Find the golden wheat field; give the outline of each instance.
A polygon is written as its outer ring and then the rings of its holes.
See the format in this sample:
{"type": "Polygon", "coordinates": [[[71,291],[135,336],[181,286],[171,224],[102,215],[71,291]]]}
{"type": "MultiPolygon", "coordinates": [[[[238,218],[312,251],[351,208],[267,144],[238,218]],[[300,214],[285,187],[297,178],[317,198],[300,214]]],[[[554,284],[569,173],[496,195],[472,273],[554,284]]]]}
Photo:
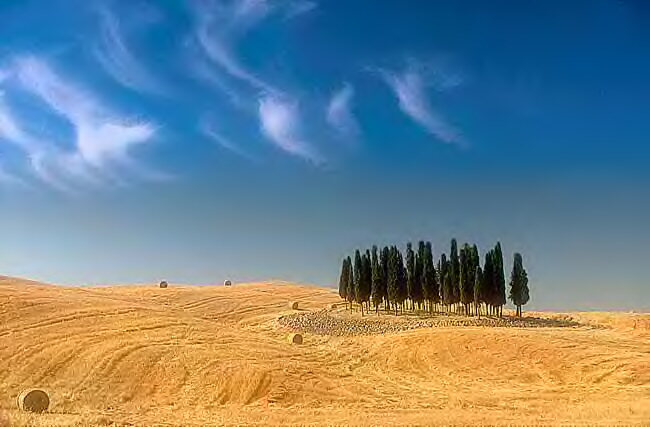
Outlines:
{"type": "Polygon", "coordinates": [[[575,327],[512,328],[442,327],[368,336],[338,337],[305,333],[302,346],[289,343],[289,332],[277,322],[279,317],[291,312],[289,301],[297,301],[302,311],[334,310],[346,316],[344,306],[330,307],[340,299],[333,290],[278,282],[207,287],[189,287],[171,283],[167,289],[159,289],[157,285],[66,288],[0,276],[0,425],[67,426],[113,425],[138,426],[297,425],[650,425],[650,315],[623,313],[534,313],[541,317],[570,318],[584,325],[575,327]],[[48,414],[29,414],[17,411],[16,396],[27,387],[43,388],[52,399],[48,414]]]}

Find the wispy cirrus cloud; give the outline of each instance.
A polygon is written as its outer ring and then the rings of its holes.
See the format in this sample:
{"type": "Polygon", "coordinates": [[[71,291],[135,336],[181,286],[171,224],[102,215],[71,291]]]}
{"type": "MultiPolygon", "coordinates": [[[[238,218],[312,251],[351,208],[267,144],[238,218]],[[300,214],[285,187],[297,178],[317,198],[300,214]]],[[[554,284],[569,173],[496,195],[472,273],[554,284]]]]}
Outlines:
{"type": "Polygon", "coordinates": [[[289,153],[311,161],[318,164],[323,162],[320,155],[313,147],[313,146],[303,139],[298,103],[295,101],[282,98],[271,95],[266,95],[259,100],[259,115],[261,130],[264,135],[279,148],[289,153]]]}
{"type": "Polygon", "coordinates": [[[203,135],[223,148],[248,159],[252,160],[251,156],[240,148],[239,145],[219,131],[213,123],[215,119],[207,115],[202,118],[199,128],[200,131],[203,135]]]}
{"type": "MultiPolygon", "coordinates": [[[[219,2],[207,1],[194,3],[196,22],[194,30],[194,38],[209,61],[216,70],[212,70],[200,61],[194,62],[201,67],[194,71],[203,76],[203,80],[210,81],[223,90],[235,105],[243,111],[255,111],[260,124],[262,135],[276,146],[289,153],[317,163],[321,161],[316,151],[303,137],[303,131],[300,127],[300,105],[285,91],[280,89],[244,65],[244,60],[237,52],[237,46],[241,38],[252,31],[263,22],[273,16],[288,19],[308,12],[316,7],[316,2],[301,0],[279,0],[275,1],[261,0],[232,0],[219,2]],[[218,76],[221,72],[239,85],[230,85],[218,76]],[[258,105],[242,106],[246,99],[252,99],[258,105]]],[[[213,129],[202,124],[202,132],[226,148],[238,152],[234,143],[213,129]]]]}
{"type": "Polygon", "coordinates": [[[273,86],[245,67],[235,53],[236,45],[238,39],[267,16],[274,7],[265,0],[238,0],[229,2],[221,2],[207,1],[194,3],[195,9],[196,23],[194,34],[196,39],[208,58],[230,76],[251,86],[256,90],[268,92],[276,92],[273,86]]]}
{"type": "Polygon", "coordinates": [[[156,127],[147,122],[133,123],[118,117],[101,104],[94,96],[70,82],[63,79],[50,68],[48,64],[34,57],[24,57],[16,60],[16,72],[25,90],[29,91],[39,98],[55,112],[67,120],[75,130],[75,146],[82,158],[93,167],[101,168],[113,161],[119,162],[127,157],[129,150],[135,146],[150,142],[156,131],[156,127]]]}
{"type": "Polygon", "coordinates": [[[311,12],[316,9],[318,5],[315,1],[303,0],[299,0],[291,2],[287,5],[285,17],[289,19],[311,12]]]}
{"type": "Polygon", "coordinates": [[[144,92],[159,95],[165,95],[169,90],[147,69],[130,49],[127,44],[119,21],[107,7],[103,7],[97,10],[100,17],[100,43],[94,50],[95,57],[108,75],[125,87],[138,92],[144,92]]]}
{"type": "Polygon", "coordinates": [[[3,99],[2,94],[0,94],[0,139],[15,145],[27,152],[32,152],[36,150],[39,144],[33,137],[24,130],[16,119],[12,111],[3,99]]]}
{"type": "Polygon", "coordinates": [[[326,115],[326,119],[329,125],[335,129],[341,134],[352,137],[359,135],[360,129],[352,111],[352,104],[355,93],[354,88],[351,84],[345,83],[342,87],[333,94],[327,106],[326,115]]]}
{"type": "Polygon", "coordinates": [[[11,72],[4,85],[8,82],[11,90],[19,90],[41,101],[42,105],[70,126],[74,133],[73,141],[67,144],[28,132],[22,124],[24,119],[16,115],[0,97],[0,137],[18,147],[24,152],[35,175],[55,188],[67,192],[74,192],[81,182],[90,186],[99,185],[107,179],[114,184],[122,184],[123,180],[113,168],[140,173],[138,166],[131,157],[131,150],[136,146],[150,143],[156,132],[156,127],[148,122],[134,122],[118,116],[93,95],[55,72],[46,61],[33,56],[16,57],[12,63],[11,72]]]}
{"type": "Polygon", "coordinates": [[[396,72],[380,70],[381,75],[392,90],[397,99],[400,110],[407,116],[422,127],[429,133],[441,141],[446,143],[464,146],[465,144],[458,130],[453,126],[437,111],[432,107],[428,95],[428,91],[432,86],[439,90],[451,88],[459,84],[459,78],[452,76],[447,77],[440,72],[433,74],[425,75],[422,69],[412,62],[401,72],[396,72]],[[432,79],[427,82],[426,77],[432,79]]]}

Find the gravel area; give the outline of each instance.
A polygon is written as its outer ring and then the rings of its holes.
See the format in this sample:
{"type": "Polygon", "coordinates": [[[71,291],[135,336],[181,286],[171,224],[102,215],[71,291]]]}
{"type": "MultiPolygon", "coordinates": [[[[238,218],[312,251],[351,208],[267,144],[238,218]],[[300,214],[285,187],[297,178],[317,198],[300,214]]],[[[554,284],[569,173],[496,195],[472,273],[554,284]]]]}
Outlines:
{"type": "Polygon", "coordinates": [[[443,314],[437,316],[424,318],[401,316],[391,318],[387,316],[376,318],[371,314],[363,318],[339,315],[326,310],[316,312],[304,312],[281,316],[278,320],[279,324],[291,330],[322,335],[339,336],[370,335],[392,333],[422,328],[441,327],[508,327],[531,328],[556,327],[569,327],[588,326],[573,321],[536,318],[523,318],[519,319],[510,317],[498,318],[486,318],[451,316],[443,314]]]}

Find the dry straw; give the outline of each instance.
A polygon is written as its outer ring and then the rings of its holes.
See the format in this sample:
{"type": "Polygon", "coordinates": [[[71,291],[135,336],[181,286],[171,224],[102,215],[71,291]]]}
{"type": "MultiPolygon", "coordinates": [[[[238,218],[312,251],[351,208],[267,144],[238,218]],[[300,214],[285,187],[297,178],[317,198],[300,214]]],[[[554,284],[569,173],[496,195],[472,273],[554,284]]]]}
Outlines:
{"type": "Polygon", "coordinates": [[[298,309],[298,303],[297,301],[293,301],[292,303],[291,301],[289,305],[291,309],[296,310],[298,309]]]}
{"type": "Polygon", "coordinates": [[[50,401],[48,394],[44,391],[39,389],[27,389],[20,393],[17,400],[18,406],[20,410],[27,412],[41,413],[46,411],[49,407],[50,401]]]}

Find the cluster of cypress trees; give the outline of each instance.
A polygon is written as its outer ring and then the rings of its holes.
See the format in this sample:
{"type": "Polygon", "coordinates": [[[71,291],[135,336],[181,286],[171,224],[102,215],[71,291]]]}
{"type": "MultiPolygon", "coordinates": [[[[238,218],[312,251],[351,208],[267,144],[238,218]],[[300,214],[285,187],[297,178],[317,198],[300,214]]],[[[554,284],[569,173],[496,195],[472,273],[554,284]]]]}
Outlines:
{"type": "MultiPolygon", "coordinates": [[[[456,239],[452,239],[449,257],[443,252],[435,267],[431,242],[420,241],[416,251],[408,242],[404,258],[397,246],[384,247],[380,250],[375,246],[364,252],[356,250],[353,258],[348,256],[343,261],[339,283],[339,294],[352,308],[354,303],[360,306],[362,314],[369,311],[371,302],[377,314],[382,303],[386,312],[393,311],[397,314],[410,306],[410,310],[426,310],[430,313],[443,310],[470,315],[481,314],[501,316],[503,306],[506,302],[506,286],[502,250],[499,242],[486,253],[482,269],[477,245],[464,244],[459,251],[456,239]]],[[[517,308],[517,315],[521,317],[521,307],[529,301],[528,279],[521,255],[516,252],[511,276],[509,298],[517,308]]]]}

